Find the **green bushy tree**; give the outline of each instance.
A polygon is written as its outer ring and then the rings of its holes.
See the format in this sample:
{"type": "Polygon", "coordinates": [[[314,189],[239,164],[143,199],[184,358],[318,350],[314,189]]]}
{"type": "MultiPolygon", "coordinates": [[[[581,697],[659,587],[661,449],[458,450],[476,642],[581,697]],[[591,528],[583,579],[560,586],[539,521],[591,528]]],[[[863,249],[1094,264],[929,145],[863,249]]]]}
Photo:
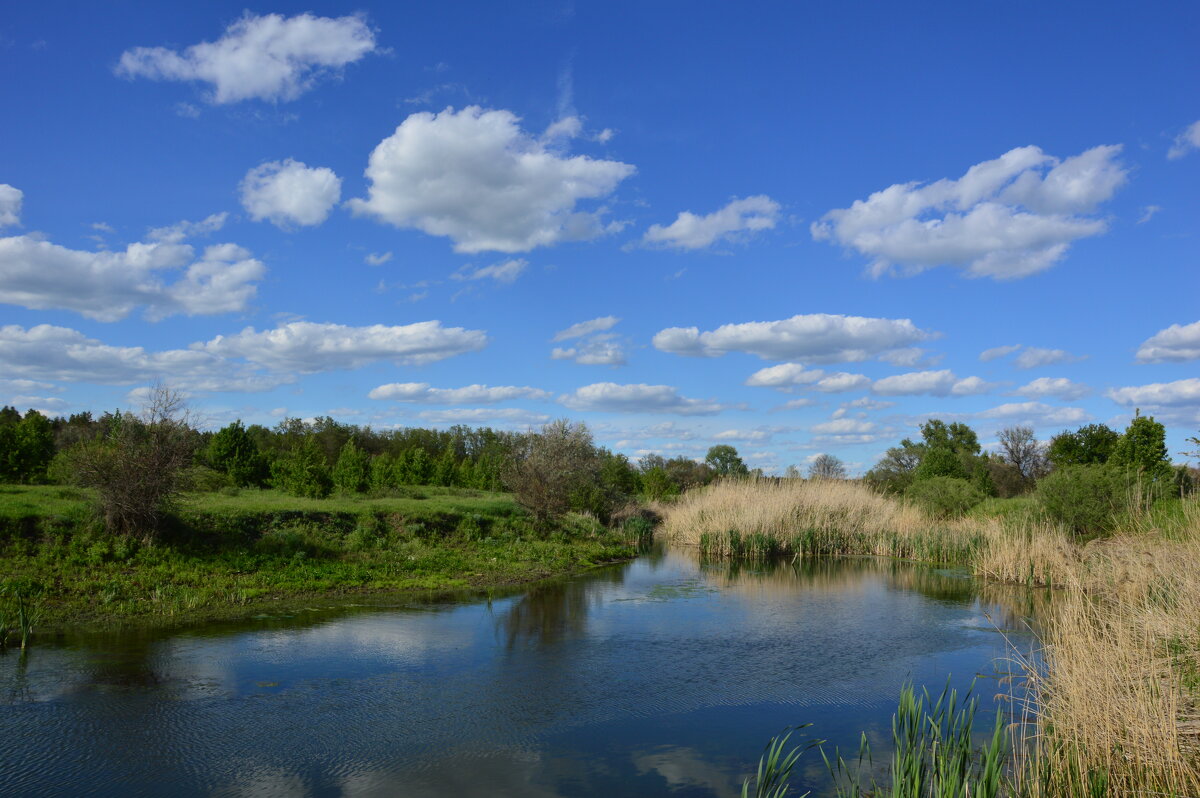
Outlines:
{"type": "Polygon", "coordinates": [[[332,491],[333,483],[322,447],[314,437],[305,438],[296,448],[276,459],[272,466],[272,481],[276,487],[296,496],[311,498],[327,498],[332,491]]]}
{"type": "Polygon", "coordinates": [[[256,442],[239,419],[218,431],[210,440],[206,452],[206,458],[213,468],[228,475],[237,486],[243,487],[261,486],[267,477],[267,464],[256,442]]]}
{"type": "Polygon", "coordinates": [[[1110,461],[1118,468],[1156,485],[1165,483],[1171,479],[1170,461],[1165,442],[1165,427],[1151,416],[1143,416],[1137,414],[1113,448],[1110,461]]]}
{"type": "Polygon", "coordinates": [[[359,493],[366,492],[370,486],[371,468],[370,456],[358,446],[352,437],[343,445],[331,475],[334,486],[343,491],[351,493],[359,493]]]}
{"type": "Polygon", "coordinates": [[[1035,491],[1036,500],[1048,518],[1069,528],[1077,535],[1101,534],[1108,531],[1113,527],[1117,514],[1125,506],[1127,486],[1117,470],[1106,464],[1070,465],[1058,468],[1040,480],[1035,491]]]}
{"type": "Polygon", "coordinates": [[[1047,447],[1046,456],[1055,469],[1071,465],[1091,465],[1107,463],[1120,437],[1118,433],[1104,424],[1091,424],[1080,427],[1073,432],[1063,432],[1053,437],[1047,447]]]}
{"type": "Polygon", "coordinates": [[[986,496],[966,479],[944,476],[932,476],[915,482],[905,491],[905,496],[931,515],[940,518],[948,518],[961,516],[980,503],[986,496]]]}
{"type": "Polygon", "coordinates": [[[705,462],[717,476],[726,477],[739,477],[748,475],[749,470],[740,456],[735,447],[725,444],[711,446],[706,455],[705,462]]]}

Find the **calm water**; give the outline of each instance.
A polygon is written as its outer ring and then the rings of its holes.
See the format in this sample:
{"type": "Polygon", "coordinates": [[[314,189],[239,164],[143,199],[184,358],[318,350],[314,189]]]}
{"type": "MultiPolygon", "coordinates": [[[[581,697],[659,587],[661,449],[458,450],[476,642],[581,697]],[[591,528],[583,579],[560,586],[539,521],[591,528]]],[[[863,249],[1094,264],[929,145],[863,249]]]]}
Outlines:
{"type": "MultiPolygon", "coordinates": [[[[1000,629],[1016,626],[1025,594],[983,588],[963,574],[868,558],[756,567],[702,566],[688,553],[666,552],[496,601],[326,608],[179,633],[91,638],[0,656],[0,793],[21,795],[488,796],[735,796],[769,737],[788,725],[811,722],[813,734],[855,751],[862,730],[884,751],[898,691],[907,679],[939,691],[949,676],[962,688],[973,681],[989,707],[1008,648],[1000,629]]],[[[820,788],[825,772],[818,753],[806,756],[804,778],[820,788]]]]}

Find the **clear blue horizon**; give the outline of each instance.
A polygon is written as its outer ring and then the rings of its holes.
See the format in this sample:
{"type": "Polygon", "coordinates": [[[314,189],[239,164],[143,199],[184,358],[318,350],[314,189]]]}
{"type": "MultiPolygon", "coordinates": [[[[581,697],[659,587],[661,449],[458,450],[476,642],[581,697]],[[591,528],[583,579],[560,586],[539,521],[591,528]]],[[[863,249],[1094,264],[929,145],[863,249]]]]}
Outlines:
{"type": "Polygon", "coordinates": [[[713,443],[733,443],[750,465],[775,473],[829,451],[859,473],[928,417],[967,421],[987,446],[1003,426],[1031,424],[1042,438],[1095,421],[1122,429],[1137,409],[1164,422],[1175,459],[1200,429],[1200,251],[1194,229],[1200,216],[1200,7],[1190,4],[832,6],[786,4],[456,3],[419,6],[162,4],[49,3],[11,7],[0,24],[6,115],[0,164],[0,402],[58,415],[133,406],[148,383],[160,380],[184,390],[211,426],[325,416],[372,427],[478,425],[523,429],[563,415],[587,422],[601,444],[629,454],[702,455],[713,443]]]}

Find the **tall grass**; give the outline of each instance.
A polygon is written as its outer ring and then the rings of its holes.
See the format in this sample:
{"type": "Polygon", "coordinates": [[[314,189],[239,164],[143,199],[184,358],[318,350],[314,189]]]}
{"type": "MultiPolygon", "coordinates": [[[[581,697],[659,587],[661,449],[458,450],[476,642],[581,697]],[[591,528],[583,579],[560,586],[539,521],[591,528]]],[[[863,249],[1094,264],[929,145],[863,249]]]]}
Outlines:
{"type": "Polygon", "coordinates": [[[937,521],[908,506],[848,482],[725,482],[685,496],[667,510],[662,531],[673,542],[695,545],[710,556],[872,554],[960,564],[991,580],[1056,588],[1039,621],[1041,651],[1025,664],[1028,677],[1024,711],[1036,722],[1013,724],[1015,762],[1009,773],[1008,793],[1033,798],[1114,796],[1200,796],[1200,499],[1150,503],[1134,495],[1111,537],[1084,542],[1040,518],[1028,503],[994,515],[975,513],[951,521],[937,521]]]}

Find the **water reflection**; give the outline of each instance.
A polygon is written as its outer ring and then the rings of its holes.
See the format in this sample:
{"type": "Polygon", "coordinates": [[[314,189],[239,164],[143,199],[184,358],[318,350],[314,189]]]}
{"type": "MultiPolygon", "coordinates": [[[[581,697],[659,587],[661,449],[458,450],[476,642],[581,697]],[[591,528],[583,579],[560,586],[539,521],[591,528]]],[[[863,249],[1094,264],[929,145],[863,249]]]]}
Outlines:
{"type": "MultiPolygon", "coordinates": [[[[332,795],[735,795],[767,738],[785,726],[812,721],[815,734],[853,751],[862,732],[884,746],[899,686],[910,679],[939,691],[950,673],[961,690],[1008,650],[996,627],[1018,630],[1039,608],[1029,592],[980,584],[963,573],[871,558],[763,563],[701,562],[689,552],[658,550],[635,562],[537,586],[521,594],[484,601],[407,602],[393,606],[311,608],[172,634],[162,632],[83,637],[35,650],[27,660],[0,655],[0,784],[15,794],[332,795]]],[[[819,757],[803,764],[811,786],[820,786],[819,757]]]]}

